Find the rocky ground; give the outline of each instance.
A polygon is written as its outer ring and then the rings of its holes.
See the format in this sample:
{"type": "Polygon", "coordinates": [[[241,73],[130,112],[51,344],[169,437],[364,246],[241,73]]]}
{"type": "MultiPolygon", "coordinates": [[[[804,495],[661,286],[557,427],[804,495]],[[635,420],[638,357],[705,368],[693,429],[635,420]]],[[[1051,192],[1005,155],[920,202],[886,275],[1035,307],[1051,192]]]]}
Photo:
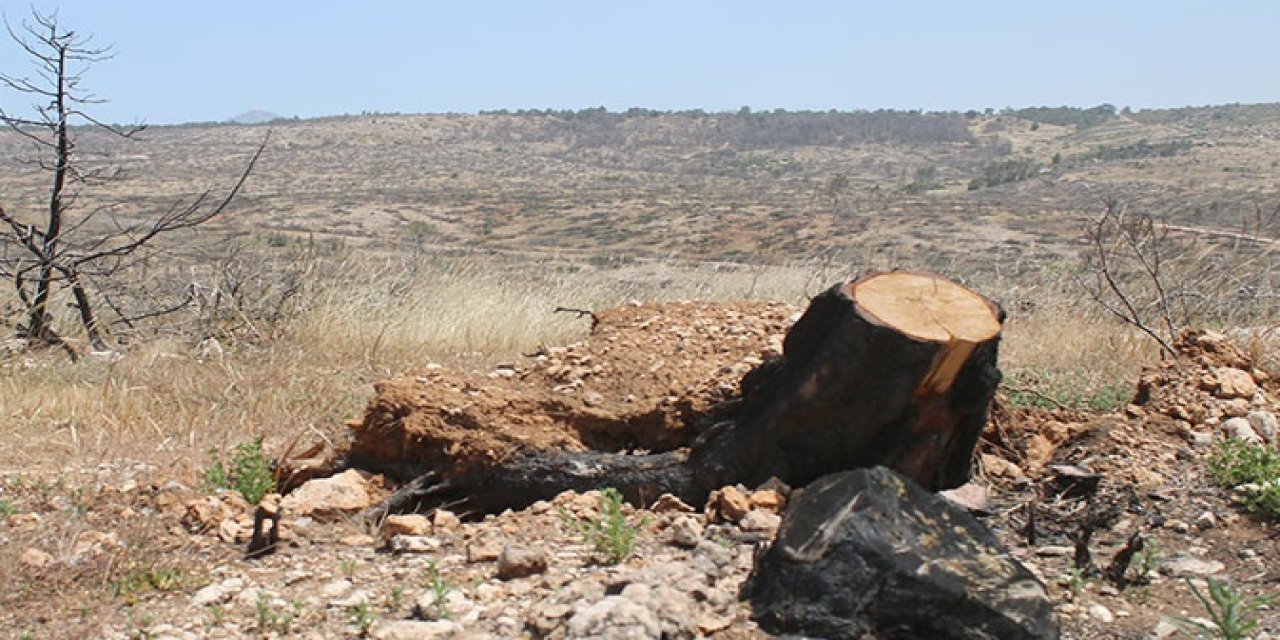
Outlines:
{"type": "MultiPolygon", "coordinates": [[[[759,549],[771,541],[786,503],[785,491],[725,488],[701,511],[668,499],[640,511],[625,505],[614,515],[602,493],[571,494],[469,523],[446,511],[368,523],[357,514],[395,488],[387,477],[354,470],[307,482],[283,498],[265,501],[282,513],[277,551],[256,559],[244,558],[254,512],[235,492],[207,490],[153,465],[106,464],[45,477],[13,475],[0,480],[0,627],[5,637],[202,638],[274,637],[477,638],[764,638],[738,594],[759,549]]],[[[1012,555],[1048,584],[1066,638],[1178,637],[1178,619],[1208,617],[1191,590],[1210,578],[1228,580],[1236,591],[1253,596],[1280,594],[1280,528],[1244,513],[1234,492],[1218,487],[1206,476],[1206,459],[1225,435],[1275,443],[1276,382],[1216,333],[1193,333],[1178,344],[1182,355],[1136,377],[1134,399],[1124,410],[1105,414],[1036,410],[999,403],[982,444],[974,482],[954,495],[994,530],[1012,555]],[[1119,575],[1107,570],[1136,534],[1145,546],[1119,575]]],[[[555,382],[540,399],[618,416],[676,415],[674,397],[708,398],[683,407],[686,413],[703,413],[741,371],[774,350],[793,308],[707,306],[627,308],[580,344],[541,350],[522,362],[461,376],[439,371],[413,374],[383,387],[402,389],[421,408],[439,403],[432,390],[447,387],[459,398],[495,397],[516,380],[555,382]]],[[[587,446],[571,421],[542,425],[557,436],[538,443],[587,446]]],[[[1280,637],[1280,608],[1259,609],[1260,637],[1280,637]]],[[[365,419],[353,422],[357,441],[379,414],[377,399],[365,419]]],[[[499,432],[520,435],[516,415],[499,432]]],[[[502,446],[529,446],[506,436],[492,440],[502,446]]]]}

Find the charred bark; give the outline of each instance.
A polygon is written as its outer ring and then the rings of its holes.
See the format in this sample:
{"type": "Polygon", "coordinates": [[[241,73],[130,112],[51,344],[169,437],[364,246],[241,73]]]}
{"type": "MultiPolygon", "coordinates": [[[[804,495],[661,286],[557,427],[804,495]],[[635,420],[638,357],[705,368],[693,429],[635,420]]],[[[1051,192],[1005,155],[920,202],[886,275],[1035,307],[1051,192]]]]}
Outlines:
{"type": "Polygon", "coordinates": [[[650,456],[593,453],[531,452],[487,471],[440,479],[429,473],[410,483],[383,505],[382,511],[413,511],[449,504],[456,511],[477,514],[521,507],[564,491],[615,487],[634,503],[649,503],[663,493],[673,493],[691,504],[702,504],[711,491],[728,484],[755,486],[773,477],[798,487],[828,473],[885,465],[933,491],[957,487],[969,479],[972,454],[1001,376],[997,367],[999,333],[1004,314],[996,304],[959,285],[932,274],[893,272],[875,274],[832,288],[816,297],[785,338],[782,355],[747,374],[741,382],[741,397],[717,411],[717,420],[685,450],[650,456]]]}

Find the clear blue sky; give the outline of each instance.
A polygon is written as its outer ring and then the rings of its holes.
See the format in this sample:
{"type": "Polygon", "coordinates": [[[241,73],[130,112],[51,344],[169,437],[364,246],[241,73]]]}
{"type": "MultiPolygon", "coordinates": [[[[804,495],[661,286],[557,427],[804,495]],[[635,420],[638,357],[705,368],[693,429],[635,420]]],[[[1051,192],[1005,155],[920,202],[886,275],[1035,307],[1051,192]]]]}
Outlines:
{"type": "MultiPolygon", "coordinates": [[[[1066,104],[1086,107],[1105,102],[1133,108],[1280,101],[1280,3],[1273,0],[1054,1],[923,0],[726,2],[493,1],[157,0],[33,0],[37,9],[59,8],[60,22],[117,49],[116,58],[89,71],[86,86],[111,101],[96,111],[107,121],[157,123],[222,120],[251,109],[304,117],[368,111],[461,112],[503,108],[647,107],[661,109],[833,109],[918,108],[931,110],[1066,104]]],[[[0,71],[26,74],[28,62],[7,42],[0,46],[0,71]]],[[[4,0],[0,7],[11,24],[28,16],[26,1],[4,0]]],[[[0,93],[0,102],[10,110],[26,104],[0,93]]]]}

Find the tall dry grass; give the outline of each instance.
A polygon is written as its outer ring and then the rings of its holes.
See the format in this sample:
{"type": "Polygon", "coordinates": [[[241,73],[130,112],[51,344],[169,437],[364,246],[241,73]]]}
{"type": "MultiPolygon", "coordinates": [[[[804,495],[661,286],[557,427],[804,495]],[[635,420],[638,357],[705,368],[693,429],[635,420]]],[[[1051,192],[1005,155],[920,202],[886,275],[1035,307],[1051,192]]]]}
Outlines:
{"type": "MultiPolygon", "coordinates": [[[[802,306],[808,297],[862,269],[828,265],[762,267],[639,262],[602,268],[558,262],[514,263],[475,258],[335,262],[312,273],[276,326],[252,340],[225,339],[223,353],[199,352],[195,336],[142,341],[113,361],[91,358],[72,364],[56,353],[10,355],[0,368],[0,473],[69,468],[137,461],[150,463],[167,475],[192,479],[208,464],[209,454],[263,434],[268,448],[280,448],[301,432],[339,440],[344,420],[359,416],[376,380],[433,362],[459,367],[481,367],[545,344],[565,343],[585,335],[588,323],[571,315],[552,312],[558,306],[599,309],[631,301],[745,298],[781,300],[802,306]]],[[[970,285],[1005,303],[1010,311],[1001,363],[1012,382],[1066,398],[1129,385],[1141,365],[1154,361],[1159,352],[1135,330],[1091,307],[1063,271],[1036,267],[1001,271],[969,279],[970,285]]]]}

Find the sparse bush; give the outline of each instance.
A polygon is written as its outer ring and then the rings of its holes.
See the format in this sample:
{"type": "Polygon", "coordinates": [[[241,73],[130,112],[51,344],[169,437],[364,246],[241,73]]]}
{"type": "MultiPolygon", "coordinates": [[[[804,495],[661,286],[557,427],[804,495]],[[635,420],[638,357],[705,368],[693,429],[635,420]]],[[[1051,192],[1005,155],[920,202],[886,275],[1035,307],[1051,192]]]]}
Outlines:
{"type": "Polygon", "coordinates": [[[1249,443],[1234,439],[1229,439],[1219,443],[1209,462],[1209,472],[1216,482],[1225,487],[1236,487],[1247,485],[1251,487],[1245,494],[1244,505],[1247,510],[1265,518],[1280,519],[1280,454],[1268,446],[1249,443]]]}
{"type": "Polygon", "coordinates": [[[268,493],[276,488],[269,462],[264,454],[262,445],[263,437],[258,435],[252,442],[236,445],[230,459],[224,462],[215,449],[209,452],[215,458],[213,463],[205,473],[205,486],[207,490],[227,489],[237,491],[251,504],[257,504],[268,493]]]}
{"type": "Polygon", "coordinates": [[[617,489],[610,487],[601,491],[600,512],[595,518],[581,518],[575,517],[562,510],[561,515],[563,521],[599,553],[606,564],[618,564],[631,556],[634,551],[635,540],[644,521],[634,525],[628,522],[622,508],[624,501],[623,497],[617,489]]]}

